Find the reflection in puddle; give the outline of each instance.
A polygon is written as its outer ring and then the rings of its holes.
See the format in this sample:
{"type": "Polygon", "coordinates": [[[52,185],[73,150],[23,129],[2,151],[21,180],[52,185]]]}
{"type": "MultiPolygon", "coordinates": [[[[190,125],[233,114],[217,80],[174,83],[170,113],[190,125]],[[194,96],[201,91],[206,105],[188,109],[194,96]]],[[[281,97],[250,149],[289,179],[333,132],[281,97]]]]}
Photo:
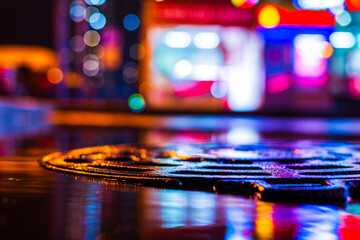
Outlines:
{"type": "Polygon", "coordinates": [[[140,188],[135,191],[121,191],[107,190],[104,184],[85,183],[81,179],[67,191],[67,200],[63,202],[66,213],[65,231],[67,239],[102,239],[126,237],[128,239],[225,239],[229,240],[246,239],[349,239],[344,237],[350,235],[346,224],[351,225],[352,232],[360,228],[360,218],[354,219],[354,215],[347,214],[333,206],[319,205],[290,205],[264,202],[247,199],[238,196],[224,195],[218,195],[214,193],[146,188],[140,188]]]}

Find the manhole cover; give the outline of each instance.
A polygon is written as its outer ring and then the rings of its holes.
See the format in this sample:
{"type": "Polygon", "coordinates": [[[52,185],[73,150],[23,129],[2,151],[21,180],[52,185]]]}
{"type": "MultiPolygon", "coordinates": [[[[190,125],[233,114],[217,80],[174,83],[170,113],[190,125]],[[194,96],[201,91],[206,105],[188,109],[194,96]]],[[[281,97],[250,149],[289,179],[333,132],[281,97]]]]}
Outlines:
{"type": "Polygon", "coordinates": [[[355,199],[360,193],[359,186],[360,182],[360,145],[344,142],[299,141],[291,143],[287,142],[269,141],[251,145],[241,145],[237,146],[213,143],[204,144],[174,145],[165,147],[120,145],[93,147],[73,150],[65,154],[56,153],[43,157],[40,162],[43,167],[54,170],[97,177],[108,178],[151,186],[199,190],[246,195],[269,201],[293,201],[312,202],[316,201],[333,203],[346,201],[349,195],[355,199]]]}

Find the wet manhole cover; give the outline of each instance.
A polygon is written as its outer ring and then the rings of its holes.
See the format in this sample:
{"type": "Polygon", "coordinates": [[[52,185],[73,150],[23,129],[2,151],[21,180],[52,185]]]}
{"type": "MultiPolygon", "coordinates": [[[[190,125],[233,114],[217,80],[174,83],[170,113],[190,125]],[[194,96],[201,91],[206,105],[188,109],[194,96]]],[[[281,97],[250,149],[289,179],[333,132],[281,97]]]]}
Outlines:
{"type": "Polygon", "coordinates": [[[109,178],[148,186],[198,190],[244,195],[268,201],[292,201],[312,202],[316,201],[333,203],[346,202],[349,196],[356,199],[360,194],[360,145],[348,142],[303,141],[291,142],[268,141],[250,145],[241,145],[237,146],[213,143],[204,144],[174,145],[164,147],[120,145],[102,146],[72,150],[66,154],[56,153],[43,157],[40,162],[44,168],[71,173],[103,178],[109,178]]]}

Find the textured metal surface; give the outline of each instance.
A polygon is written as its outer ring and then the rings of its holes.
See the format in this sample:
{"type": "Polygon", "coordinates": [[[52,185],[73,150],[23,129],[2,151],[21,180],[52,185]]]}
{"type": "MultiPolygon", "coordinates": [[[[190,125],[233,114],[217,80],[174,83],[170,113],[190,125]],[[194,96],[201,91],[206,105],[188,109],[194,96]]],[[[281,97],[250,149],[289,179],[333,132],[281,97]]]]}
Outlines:
{"type": "Polygon", "coordinates": [[[201,190],[244,195],[270,201],[331,202],[329,203],[346,202],[349,193],[356,198],[360,193],[358,186],[360,179],[360,146],[354,143],[346,142],[301,141],[293,142],[284,142],[268,141],[250,145],[230,146],[216,143],[183,145],[174,145],[165,147],[118,145],[87,148],[74,150],[65,154],[55,153],[44,157],[40,162],[43,167],[50,169],[98,177],[113,178],[123,181],[138,183],[151,186],[201,190]]]}

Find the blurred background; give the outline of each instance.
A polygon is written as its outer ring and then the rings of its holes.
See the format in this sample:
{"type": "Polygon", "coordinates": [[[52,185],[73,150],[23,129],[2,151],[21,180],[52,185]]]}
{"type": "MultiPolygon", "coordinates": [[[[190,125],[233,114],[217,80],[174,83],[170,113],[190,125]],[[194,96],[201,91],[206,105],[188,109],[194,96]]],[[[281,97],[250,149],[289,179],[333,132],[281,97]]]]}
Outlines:
{"type": "Polygon", "coordinates": [[[360,4],[358,0],[275,0],[271,1],[255,0],[140,0],[125,1],[105,0],[36,0],[29,2],[15,0],[0,2],[3,12],[0,17],[2,23],[0,43],[0,92],[3,100],[12,102],[22,99],[48,105],[55,109],[120,110],[137,112],[222,113],[244,113],[286,115],[358,116],[360,102],[360,4]]]}

